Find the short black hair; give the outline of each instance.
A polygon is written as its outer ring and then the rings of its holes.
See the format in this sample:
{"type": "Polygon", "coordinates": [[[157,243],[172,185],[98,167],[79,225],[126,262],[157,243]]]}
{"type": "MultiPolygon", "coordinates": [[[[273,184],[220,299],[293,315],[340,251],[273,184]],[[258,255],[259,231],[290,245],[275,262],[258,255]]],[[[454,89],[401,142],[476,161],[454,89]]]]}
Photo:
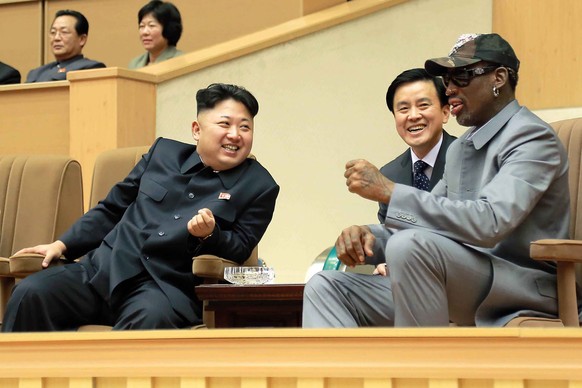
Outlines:
{"type": "MultiPolygon", "coordinates": [[[[55,19],[62,16],[71,16],[75,17],[77,21],[75,24],[75,30],[79,36],[84,35],[88,35],[89,25],[88,21],[84,15],[77,11],[66,9],[57,11],[55,15],[55,19]]],[[[54,24],[54,19],[53,22],[54,24]]]]}
{"type": "Polygon", "coordinates": [[[405,71],[400,74],[393,80],[388,89],[386,95],[386,103],[390,112],[394,113],[394,97],[397,89],[404,84],[419,81],[432,81],[435,87],[441,106],[444,106],[448,104],[448,98],[446,95],[446,89],[439,77],[430,75],[424,68],[414,68],[405,71]]]}
{"type": "Polygon", "coordinates": [[[169,2],[164,2],[160,0],[152,0],[141,8],[138,13],[138,25],[146,15],[153,14],[154,18],[163,26],[162,35],[168,42],[169,46],[176,46],[182,34],[183,29],[180,12],[175,5],[169,2]]]}
{"type": "Polygon", "coordinates": [[[247,109],[253,119],[259,111],[259,104],[255,97],[243,87],[229,84],[217,83],[213,83],[206,88],[198,90],[196,96],[198,113],[214,108],[218,103],[225,100],[232,99],[243,104],[247,109]]]}

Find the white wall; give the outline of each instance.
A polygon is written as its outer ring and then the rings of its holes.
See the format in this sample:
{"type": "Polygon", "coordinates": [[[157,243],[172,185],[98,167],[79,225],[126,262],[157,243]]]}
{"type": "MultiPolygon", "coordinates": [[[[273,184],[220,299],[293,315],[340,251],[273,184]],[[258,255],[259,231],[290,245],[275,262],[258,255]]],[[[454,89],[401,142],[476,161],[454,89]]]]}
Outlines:
{"type": "MultiPolygon", "coordinates": [[[[401,153],[406,147],[395,131],[392,117],[385,104],[385,92],[392,79],[404,69],[422,66],[428,57],[446,56],[459,34],[470,32],[491,32],[492,0],[412,0],[396,7],[225,63],[161,84],[158,89],[157,135],[192,142],[189,128],[196,114],[195,91],[214,82],[233,83],[247,87],[260,101],[260,110],[255,122],[255,140],[253,152],[275,178],[281,188],[273,221],[259,246],[260,256],[276,269],[278,283],[302,282],[309,266],[318,254],[333,243],[341,230],[349,225],[376,222],[377,205],[348,192],[343,175],[345,162],[355,158],[365,158],[380,166],[401,153]]],[[[464,130],[453,121],[445,128],[458,136],[464,130]]]]}

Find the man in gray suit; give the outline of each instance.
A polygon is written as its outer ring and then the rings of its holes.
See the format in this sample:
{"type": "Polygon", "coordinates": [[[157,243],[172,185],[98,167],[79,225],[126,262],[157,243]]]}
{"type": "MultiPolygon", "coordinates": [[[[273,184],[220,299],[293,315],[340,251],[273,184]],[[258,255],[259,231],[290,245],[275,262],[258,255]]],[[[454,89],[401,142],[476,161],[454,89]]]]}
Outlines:
{"type": "Polygon", "coordinates": [[[447,326],[452,321],[459,325],[502,326],[514,317],[522,315],[548,317],[557,317],[555,264],[534,261],[529,258],[529,243],[539,238],[568,238],[569,217],[568,164],[565,150],[552,128],[515,100],[519,61],[509,43],[496,34],[469,34],[461,36],[448,56],[426,61],[425,68],[430,74],[442,76],[452,113],[460,124],[471,128],[449,147],[445,172],[441,180],[430,193],[395,183],[372,170],[361,159],[347,162],[345,175],[349,192],[387,204],[387,214],[383,225],[361,226],[342,233],[336,243],[338,257],[347,265],[353,266],[365,262],[387,262],[388,276],[370,276],[334,271],[321,271],[306,285],[304,297],[304,327],[398,326],[447,326]]]}
{"type": "Polygon", "coordinates": [[[107,67],[102,63],[88,59],[83,56],[82,51],[88,39],[89,24],[84,15],[77,11],[69,10],[60,10],[56,14],[49,33],[51,49],[56,60],[32,70],[28,73],[26,83],[65,80],[67,72],[76,70],[102,68],[107,67]]]}

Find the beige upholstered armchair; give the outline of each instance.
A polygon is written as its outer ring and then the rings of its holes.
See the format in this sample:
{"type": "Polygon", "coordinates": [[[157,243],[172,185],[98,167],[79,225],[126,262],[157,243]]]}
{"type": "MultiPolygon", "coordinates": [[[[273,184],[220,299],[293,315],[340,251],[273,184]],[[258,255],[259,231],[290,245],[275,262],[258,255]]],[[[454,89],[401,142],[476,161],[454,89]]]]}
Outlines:
{"type": "MultiPolygon", "coordinates": [[[[576,281],[581,282],[582,244],[582,124],[582,118],[577,118],[555,122],[551,124],[558,134],[567,150],[570,168],[569,173],[569,184],[571,204],[570,240],[545,239],[532,242],[530,248],[530,256],[536,260],[553,260],[557,262],[558,274],[558,294],[560,323],[566,326],[579,327],[578,301],[576,295],[576,281]]],[[[539,320],[541,325],[547,325],[543,320],[539,320]]]]}
{"type": "MultiPolygon", "coordinates": [[[[62,233],[79,217],[83,214],[83,199],[81,169],[79,163],[67,156],[51,155],[1,155],[0,160],[0,308],[0,317],[3,316],[5,306],[15,281],[21,274],[11,272],[9,257],[17,251],[23,248],[53,241],[62,233]]],[[[39,268],[41,259],[37,255],[32,255],[36,256],[39,268]]],[[[23,255],[23,259],[30,258],[31,255],[23,255]]]]}

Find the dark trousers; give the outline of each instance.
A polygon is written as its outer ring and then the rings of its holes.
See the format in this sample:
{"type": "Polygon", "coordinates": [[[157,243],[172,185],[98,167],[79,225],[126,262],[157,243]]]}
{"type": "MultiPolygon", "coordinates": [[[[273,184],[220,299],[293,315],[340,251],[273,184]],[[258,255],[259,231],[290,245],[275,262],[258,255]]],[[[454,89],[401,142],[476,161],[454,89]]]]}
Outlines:
{"type": "Polygon", "coordinates": [[[144,273],[124,282],[115,290],[111,305],[98,294],[89,282],[89,276],[82,264],[72,263],[43,270],[24,279],[16,285],[8,302],[2,325],[2,332],[43,331],[58,331],[75,330],[80,326],[88,324],[110,325],[115,330],[133,329],[137,330],[181,328],[186,327],[190,324],[181,315],[174,311],[167,297],[151,277],[144,273]]]}

